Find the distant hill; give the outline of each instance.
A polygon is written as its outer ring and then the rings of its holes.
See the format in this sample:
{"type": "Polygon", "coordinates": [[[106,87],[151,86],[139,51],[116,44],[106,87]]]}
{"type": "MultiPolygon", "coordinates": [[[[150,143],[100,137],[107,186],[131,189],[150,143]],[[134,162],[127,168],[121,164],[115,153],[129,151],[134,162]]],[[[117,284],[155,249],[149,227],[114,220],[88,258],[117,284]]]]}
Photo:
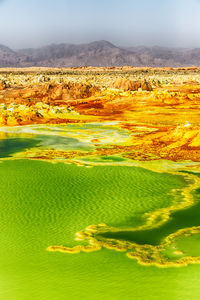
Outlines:
{"type": "Polygon", "coordinates": [[[0,67],[12,67],[16,66],[21,65],[21,55],[18,54],[18,53],[3,45],[0,45],[0,67]]]}
{"type": "Polygon", "coordinates": [[[200,49],[191,49],[167,48],[155,46],[153,47],[148,47],[142,46],[125,48],[116,46],[107,41],[96,41],[91,43],[75,45],[73,44],[54,44],[38,48],[32,48],[16,50],[15,51],[3,45],[0,45],[0,67],[22,67],[35,66],[58,67],[68,67],[91,66],[126,66],[124,65],[136,66],[167,67],[200,66],[200,49]]]}

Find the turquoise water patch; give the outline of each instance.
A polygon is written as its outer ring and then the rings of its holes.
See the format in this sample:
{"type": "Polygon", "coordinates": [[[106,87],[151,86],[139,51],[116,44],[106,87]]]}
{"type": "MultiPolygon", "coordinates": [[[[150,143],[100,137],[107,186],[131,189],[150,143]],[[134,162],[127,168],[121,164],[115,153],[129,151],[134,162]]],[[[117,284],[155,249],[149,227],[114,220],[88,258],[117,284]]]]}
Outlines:
{"type": "Polygon", "coordinates": [[[12,154],[23,151],[26,149],[30,148],[35,147],[39,144],[37,140],[30,139],[26,138],[6,138],[8,139],[4,139],[0,140],[0,158],[3,158],[12,156],[12,154]]]}
{"type": "Polygon", "coordinates": [[[9,135],[16,135],[21,137],[29,135],[31,139],[35,137],[35,138],[43,140],[45,136],[46,144],[48,139],[50,146],[55,146],[55,138],[61,145],[64,139],[68,140],[71,139],[71,146],[77,147],[78,143],[80,147],[84,147],[90,150],[94,148],[92,140],[98,139],[97,143],[103,145],[109,143],[113,144],[127,142],[130,138],[130,134],[127,130],[118,128],[115,126],[110,126],[95,124],[69,124],[67,125],[58,125],[54,126],[50,125],[31,125],[16,127],[4,127],[0,128],[0,132],[7,133],[9,138],[9,135]]]}

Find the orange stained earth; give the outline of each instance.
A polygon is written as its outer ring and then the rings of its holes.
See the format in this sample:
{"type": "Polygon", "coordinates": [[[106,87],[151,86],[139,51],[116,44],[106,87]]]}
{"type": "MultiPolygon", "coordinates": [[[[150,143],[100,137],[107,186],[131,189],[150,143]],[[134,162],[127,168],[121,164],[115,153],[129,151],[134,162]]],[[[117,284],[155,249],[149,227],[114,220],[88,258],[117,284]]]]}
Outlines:
{"type": "MultiPolygon", "coordinates": [[[[119,127],[127,129],[131,134],[131,143],[120,145],[113,145],[108,148],[102,146],[98,148],[98,139],[90,140],[97,146],[95,154],[101,155],[118,154],[131,159],[147,160],[152,159],[169,159],[174,161],[183,160],[200,162],[200,83],[198,79],[200,68],[188,68],[176,69],[170,68],[160,69],[123,67],[125,68],[83,68],[78,70],[86,79],[81,82],[75,80],[60,82],[55,81],[61,76],[58,72],[66,72],[66,69],[58,70],[53,69],[49,76],[48,69],[31,69],[22,71],[6,69],[0,71],[0,75],[5,77],[0,82],[0,126],[12,126],[29,124],[58,123],[85,123],[94,122],[117,121],[119,127]],[[151,87],[145,91],[140,88],[136,90],[130,89],[138,84],[126,84],[126,91],[123,87],[114,88],[113,80],[127,76],[137,71],[136,82],[140,72],[150,72],[146,79],[146,86],[151,87]],[[27,77],[40,79],[40,72],[44,72],[43,80],[33,81],[23,79],[27,77]],[[167,75],[171,79],[167,83],[162,81],[167,75]],[[91,84],[87,76],[95,77],[91,84]],[[16,80],[20,71],[21,82],[16,80]],[[56,80],[52,79],[55,72],[56,80]],[[15,81],[10,80],[15,76],[15,81]]],[[[71,78],[75,69],[71,69],[71,78]]]]}

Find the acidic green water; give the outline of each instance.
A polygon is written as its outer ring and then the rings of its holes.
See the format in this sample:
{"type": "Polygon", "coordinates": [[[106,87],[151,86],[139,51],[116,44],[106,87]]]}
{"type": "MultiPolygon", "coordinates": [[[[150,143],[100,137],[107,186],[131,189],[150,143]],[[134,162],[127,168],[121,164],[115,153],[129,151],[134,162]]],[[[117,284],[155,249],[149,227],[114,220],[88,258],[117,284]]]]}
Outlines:
{"type": "Polygon", "coordinates": [[[127,167],[99,167],[87,168],[74,165],[54,164],[44,162],[23,160],[16,161],[5,161],[0,164],[0,175],[1,179],[0,192],[0,218],[1,222],[0,241],[1,245],[0,256],[0,276],[1,280],[0,299],[7,299],[122,299],[162,299],[182,299],[186,299],[193,287],[193,297],[197,296],[200,266],[190,266],[186,268],[174,269],[161,269],[153,267],[143,267],[119,253],[107,250],[91,253],[69,255],[60,253],[52,253],[45,250],[51,244],[77,245],[74,239],[74,233],[90,224],[96,224],[103,222],[114,226],[128,224],[133,224],[140,214],[158,207],[169,205],[170,199],[167,193],[171,187],[179,188],[183,186],[182,178],[166,174],[159,174],[139,168],[127,167]]]}
{"type": "Polygon", "coordinates": [[[180,210],[175,212],[171,214],[169,221],[165,223],[161,226],[157,228],[146,230],[137,231],[133,232],[133,231],[110,233],[103,234],[105,237],[118,239],[122,240],[133,241],[139,244],[159,245],[165,237],[174,232],[179,230],[179,229],[191,227],[200,225],[200,203],[198,202],[197,204],[192,206],[189,208],[180,210]]]}
{"type": "MultiPolygon", "coordinates": [[[[67,254],[46,251],[46,248],[51,245],[61,245],[74,246],[80,243],[75,241],[75,233],[92,224],[106,223],[110,226],[124,228],[136,226],[143,223],[142,215],[146,212],[152,212],[162,207],[169,207],[174,199],[171,190],[183,188],[186,184],[182,176],[165,173],[157,173],[142,168],[130,166],[118,166],[118,160],[109,156],[108,161],[116,162],[116,165],[95,166],[90,168],[73,164],[55,163],[22,159],[16,160],[8,158],[12,153],[10,146],[4,149],[4,157],[0,163],[0,299],[17,300],[35,299],[48,300],[66,299],[111,300],[125,299],[164,300],[172,299],[195,300],[199,298],[200,265],[191,265],[179,268],[163,268],[141,266],[134,260],[129,259],[122,253],[106,249],[91,253],[67,254]]],[[[23,141],[15,151],[24,151],[24,149],[38,146],[23,141]]],[[[180,223],[182,219],[192,218],[193,214],[190,207],[187,214],[179,216],[180,223]]],[[[198,244],[199,238],[191,239],[190,245],[198,244]]],[[[165,227],[170,231],[176,230],[176,223],[171,228],[165,227]]],[[[188,242],[183,240],[181,246],[186,247],[188,242]]],[[[197,214],[194,222],[199,223],[197,214]]],[[[159,233],[155,233],[155,239],[159,237],[159,233]]],[[[105,157],[100,161],[107,161],[105,157]]],[[[188,223],[184,221],[183,227],[188,223]]]]}

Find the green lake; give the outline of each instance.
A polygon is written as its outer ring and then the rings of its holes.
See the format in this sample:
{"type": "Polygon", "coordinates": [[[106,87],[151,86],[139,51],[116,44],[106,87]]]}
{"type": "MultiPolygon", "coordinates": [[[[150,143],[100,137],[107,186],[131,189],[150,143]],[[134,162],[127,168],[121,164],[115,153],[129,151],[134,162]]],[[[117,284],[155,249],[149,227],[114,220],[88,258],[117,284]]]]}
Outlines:
{"type": "MultiPolygon", "coordinates": [[[[140,225],[143,221],[142,217],[144,213],[154,211],[160,208],[170,206],[173,201],[171,190],[183,188],[186,184],[183,177],[167,173],[158,173],[139,167],[120,165],[118,160],[113,159],[113,165],[106,165],[106,157],[100,160],[105,161],[105,165],[96,165],[90,168],[73,164],[56,163],[24,159],[11,159],[12,154],[32,147],[47,147],[47,137],[41,146],[42,137],[38,139],[16,135],[0,141],[0,180],[0,299],[13,300],[30,300],[34,299],[49,300],[87,299],[92,300],[127,300],[131,299],[142,300],[179,300],[194,300],[199,299],[200,265],[190,265],[178,268],[160,268],[152,266],[142,266],[135,260],[127,259],[126,254],[106,249],[90,253],[68,254],[46,251],[47,247],[51,245],[60,245],[75,246],[80,242],[75,241],[75,233],[92,224],[106,223],[110,226],[122,228],[140,225]]],[[[174,218],[164,225],[163,229],[154,229],[153,238],[146,233],[138,237],[131,235],[131,239],[155,243],[167,234],[186,226],[200,225],[200,218],[198,224],[198,210],[193,207],[183,211],[176,212],[174,218]]],[[[83,150],[95,147],[84,139],[76,141],[73,133],[72,144],[78,146],[78,142],[83,143],[83,150]]],[[[194,246],[200,241],[195,239],[190,243],[194,246]]],[[[127,139],[125,132],[115,133],[123,136],[127,139]]],[[[50,141],[55,144],[59,140],[54,138],[50,141]]],[[[198,190],[194,194],[198,202],[198,190]]],[[[70,143],[63,146],[70,148],[70,143]]],[[[128,240],[130,237],[122,237],[128,240]]]]}

